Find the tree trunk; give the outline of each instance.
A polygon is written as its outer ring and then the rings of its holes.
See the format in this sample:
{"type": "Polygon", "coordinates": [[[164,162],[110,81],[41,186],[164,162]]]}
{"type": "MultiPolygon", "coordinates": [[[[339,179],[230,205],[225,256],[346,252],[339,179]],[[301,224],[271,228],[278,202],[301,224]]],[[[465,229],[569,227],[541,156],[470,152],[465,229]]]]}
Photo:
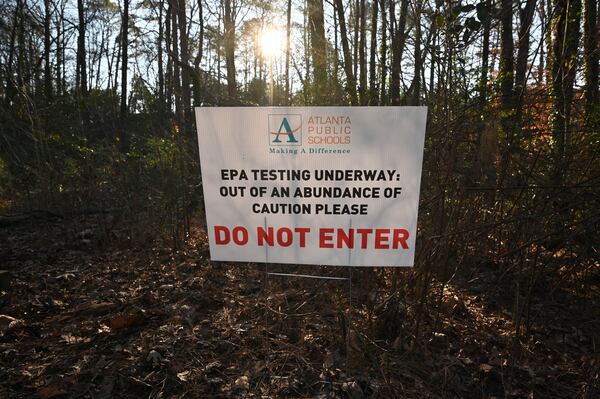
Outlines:
{"type": "Polygon", "coordinates": [[[512,13],[513,0],[501,0],[501,49],[499,78],[500,82],[501,112],[501,118],[503,133],[509,144],[512,140],[514,129],[514,93],[513,89],[514,75],[514,53],[512,13]]]}
{"type": "Polygon", "coordinates": [[[62,31],[61,27],[63,23],[64,19],[64,9],[61,5],[61,10],[60,14],[56,19],[56,42],[55,40],[56,48],[56,63],[55,67],[56,81],[56,94],[60,97],[62,94],[62,90],[63,86],[62,81],[62,73],[61,75],[62,67],[62,31]]]}
{"type": "MultiPolygon", "coordinates": [[[[217,45],[215,49],[216,54],[217,70],[217,102],[222,104],[222,92],[221,87],[222,73],[221,69],[222,55],[222,46],[217,45]]],[[[217,21],[217,31],[221,33],[221,27],[224,11],[223,2],[220,2],[220,6],[217,21]]],[[[263,70],[259,68],[259,73],[263,70]]],[[[227,99],[225,102],[227,103],[227,99]]]]}
{"type": "Polygon", "coordinates": [[[232,0],[224,0],[224,40],[227,76],[228,104],[233,104],[237,102],[236,72],[235,65],[235,30],[234,11],[232,8],[232,0]]]}
{"type": "Polygon", "coordinates": [[[25,6],[25,2],[21,2],[21,5],[17,9],[19,16],[18,20],[19,22],[16,29],[17,39],[16,52],[17,56],[16,61],[16,87],[21,88],[25,86],[25,73],[24,68],[26,44],[25,43],[25,34],[24,30],[25,20],[24,10],[25,6]]]}
{"type": "Polygon", "coordinates": [[[408,0],[402,0],[399,19],[397,26],[396,27],[394,0],[390,1],[390,18],[392,41],[391,83],[390,88],[391,105],[400,105],[401,100],[400,95],[400,88],[401,64],[407,33],[405,32],[406,26],[408,7],[408,0]]]}
{"type": "Polygon", "coordinates": [[[198,51],[194,60],[194,68],[199,69],[201,61],[203,57],[204,43],[204,17],[203,0],[198,0],[199,20],[199,30],[198,47],[198,51]]]}
{"type": "Polygon", "coordinates": [[[77,0],[78,14],[78,41],[77,52],[76,75],[76,86],[84,96],[87,94],[87,80],[86,57],[85,39],[86,27],[83,0],[77,0]]]}
{"type": "Polygon", "coordinates": [[[367,77],[366,56],[365,52],[366,42],[366,11],[365,0],[359,0],[359,46],[358,50],[359,64],[359,97],[361,105],[364,105],[368,103],[367,92],[367,77]]]}
{"type": "Polygon", "coordinates": [[[600,53],[598,31],[598,9],[597,0],[585,0],[584,43],[584,57],[585,63],[584,67],[585,83],[586,119],[589,122],[596,123],[600,122],[600,111],[598,103],[600,99],[599,92],[599,65],[600,53]]]}
{"type": "MultiPolygon", "coordinates": [[[[545,69],[545,47],[544,43],[540,43],[539,49],[540,53],[537,74],[537,81],[538,85],[542,85],[544,81],[545,69]]],[[[546,21],[545,0],[541,0],[539,4],[539,14],[540,22],[542,29],[546,29],[547,24],[546,21]]],[[[546,40],[543,37],[542,40],[546,40]]]]}
{"type": "Polygon", "coordinates": [[[286,97],[285,104],[288,105],[290,104],[290,51],[291,23],[291,19],[292,1],[288,0],[287,3],[286,28],[286,43],[285,66],[285,89],[286,97]]]}
{"type": "Polygon", "coordinates": [[[334,85],[336,89],[336,92],[339,85],[339,47],[338,42],[339,44],[338,33],[339,29],[338,28],[338,17],[335,11],[335,7],[336,9],[335,3],[332,3],[334,10],[333,16],[334,34],[334,48],[333,55],[334,53],[333,60],[333,74],[332,76],[334,81],[334,85]]]}
{"type": "MultiPolygon", "coordinates": [[[[354,4],[353,15],[354,19],[353,34],[353,73],[356,78],[359,79],[359,71],[358,67],[359,55],[358,50],[359,46],[360,28],[360,0],[356,0],[354,4]]],[[[350,4],[352,4],[352,0],[349,0],[350,4]]]]}
{"type": "Polygon", "coordinates": [[[128,69],[128,36],[129,14],[129,0],[124,0],[124,7],[123,12],[121,33],[122,45],[121,81],[120,113],[121,120],[125,120],[127,113],[127,85],[128,75],[127,77],[128,69]]]}
{"type": "Polygon", "coordinates": [[[180,70],[180,66],[178,62],[179,58],[178,20],[177,19],[177,0],[170,0],[171,6],[171,39],[172,53],[171,51],[173,73],[172,80],[176,117],[179,122],[183,121],[181,90],[180,70]]]}
{"type": "Polygon", "coordinates": [[[114,79],[112,83],[111,89],[116,95],[119,81],[120,68],[121,54],[122,40],[115,40],[115,44],[114,44],[111,58],[111,62],[109,64],[109,74],[112,73],[113,65],[115,66],[114,69],[115,73],[114,74],[114,79]]]}
{"type": "Polygon", "coordinates": [[[52,97],[52,77],[50,60],[51,44],[50,31],[51,17],[50,4],[50,0],[44,0],[44,89],[46,98],[49,102],[52,97]]]}
{"type": "MultiPolygon", "coordinates": [[[[435,105],[436,92],[434,80],[436,74],[437,54],[438,32],[438,27],[435,21],[439,12],[439,8],[437,5],[434,12],[432,15],[432,26],[430,36],[431,40],[430,55],[429,82],[428,94],[427,99],[427,103],[431,105],[432,109],[435,105]]],[[[434,112],[431,109],[430,112],[434,112]]]]}
{"type": "MultiPolygon", "coordinates": [[[[308,12],[303,12],[303,41],[304,57],[306,65],[304,69],[304,73],[303,96],[305,105],[310,103],[310,95],[309,91],[310,81],[310,76],[311,62],[309,40],[309,21],[308,12]]],[[[308,1],[310,0],[305,0],[305,9],[308,10],[308,1]]]]}
{"type": "Polygon", "coordinates": [[[358,103],[355,77],[353,73],[353,69],[350,49],[346,26],[345,17],[342,0],[334,0],[334,5],[337,12],[339,24],[343,55],[344,57],[344,69],[346,76],[346,90],[350,99],[351,105],[357,105],[358,103]]]}
{"type": "Polygon", "coordinates": [[[573,86],[575,78],[577,63],[576,64],[580,32],[580,16],[581,0],[557,0],[554,21],[555,28],[553,45],[552,68],[552,74],[553,80],[551,94],[553,101],[553,112],[552,131],[555,144],[556,158],[555,181],[557,185],[563,174],[564,162],[567,144],[567,136],[570,126],[571,109],[573,97],[573,86]]]}
{"type": "Polygon", "coordinates": [[[158,30],[157,49],[158,77],[158,93],[160,108],[160,112],[164,111],[164,104],[165,106],[164,97],[164,81],[163,58],[163,51],[164,31],[163,20],[164,0],[160,0],[158,5],[159,9],[158,22],[158,30]]]}
{"type": "Polygon", "coordinates": [[[190,129],[192,121],[191,104],[191,94],[189,68],[190,62],[189,64],[190,57],[189,56],[188,41],[186,11],[186,5],[185,0],[179,0],[177,6],[179,25],[180,50],[181,62],[184,67],[181,70],[181,88],[183,112],[183,129],[184,137],[187,137],[187,134],[190,129]]]}
{"type": "Polygon", "coordinates": [[[326,41],[324,27],[324,19],[323,4],[322,0],[308,0],[308,9],[311,53],[313,62],[313,104],[322,105],[326,104],[327,82],[327,76],[326,41]]]}
{"type": "Polygon", "coordinates": [[[9,53],[7,63],[6,103],[9,107],[16,94],[16,90],[12,70],[16,67],[14,66],[16,51],[17,53],[17,40],[18,32],[22,23],[22,4],[21,0],[16,1],[12,30],[11,28],[9,53]]]}
{"type": "Polygon", "coordinates": [[[129,15],[129,0],[124,0],[124,4],[122,24],[121,32],[122,38],[122,53],[121,76],[121,92],[120,107],[121,129],[119,129],[119,137],[121,150],[124,152],[128,150],[128,137],[126,132],[127,106],[128,62],[128,37],[129,15]]]}
{"type": "Polygon", "coordinates": [[[204,17],[203,0],[198,0],[199,18],[199,25],[198,51],[194,60],[194,69],[192,77],[193,79],[194,95],[193,93],[195,103],[198,104],[201,102],[201,97],[202,81],[201,77],[200,64],[204,55],[204,17]]]}
{"type": "Polygon", "coordinates": [[[371,25],[370,41],[369,80],[370,87],[369,88],[369,105],[378,105],[377,75],[376,55],[377,49],[377,29],[378,15],[379,11],[378,6],[380,0],[373,0],[372,4],[371,25]]]}
{"type": "Polygon", "coordinates": [[[380,97],[379,104],[386,104],[386,97],[387,99],[386,91],[387,69],[387,54],[388,50],[387,45],[387,10],[385,0],[381,0],[381,17],[382,21],[381,34],[381,47],[380,51],[381,55],[380,68],[381,68],[380,77],[380,97]]]}
{"type": "Polygon", "coordinates": [[[165,86],[165,90],[166,108],[169,112],[172,111],[173,87],[173,76],[174,74],[172,57],[170,55],[172,39],[172,29],[171,25],[172,21],[172,15],[173,11],[171,1],[167,0],[167,10],[165,18],[165,48],[167,52],[166,77],[165,86]]]}
{"type": "Polygon", "coordinates": [[[411,85],[411,105],[420,106],[421,82],[421,76],[423,64],[421,48],[422,44],[421,23],[420,24],[421,16],[422,2],[418,1],[415,5],[415,12],[414,16],[415,24],[415,37],[414,60],[414,76],[411,85]]]}
{"type": "Polygon", "coordinates": [[[520,12],[520,24],[518,45],[517,58],[515,69],[515,85],[514,89],[516,104],[516,113],[515,122],[517,126],[520,126],[523,109],[523,101],[526,88],[528,69],[528,63],[530,44],[530,30],[533,20],[535,9],[536,0],[527,0],[525,7],[520,12]]]}
{"type": "MultiPolygon", "coordinates": [[[[482,21],[483,34],[482,40],[481,63],[481,72],[479,86],[480,107],[483,109],[487,103],[487,90],[489,70],[490,39],[491,20],[490,11],[488,11],[482,21]]],[[[487,10],[491,10],[491,0],[485,0],[484,8],[487,10]]]]}
{"type": "Polygon", "coordinates": [[[546,3],[546,11],[547,13],[545,27],[544,43],[546,48],[546,58],[545,81],[547,87],[551,87],[553,82],[552,71],[552,65],[553,42],[553,28],[552,24],[554,19],[554,15],[552,7],[552,0],[540,0],[546,3]]]}

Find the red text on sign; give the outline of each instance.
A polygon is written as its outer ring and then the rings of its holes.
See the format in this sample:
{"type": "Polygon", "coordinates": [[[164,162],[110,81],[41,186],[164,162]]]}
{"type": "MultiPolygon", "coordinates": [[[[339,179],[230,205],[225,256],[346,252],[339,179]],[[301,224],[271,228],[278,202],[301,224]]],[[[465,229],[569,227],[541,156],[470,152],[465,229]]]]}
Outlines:
{"type": "Polygon", "coordinates": [[[408,249],[407,241],[409,237],[409,232],[405,229],[387,229],[383,228],[373,229],[364,229],[360,228],[356,229],[347,229],[321,228],[319,231],[319,248],[351,248],[359,247],[364,250],[370,246],[376,249],[397,249],[399,248],[408,249]]]}
{"type": "Polygon", "coordinates": [[[304,248],[306,245],[306,235],[310,232],[310,228],[296,228],[292,229],[286,227],[278,228],[275,233],[273,227],[268,227],[266,230],[262,227],[257,227],[257,242],[258,246],[264,246],[266,244],[271,247],[275,245],[275,239],[278,246],[287,247],[293,243],[294,238],[294,234],[298,234],[299,243],[299,247],[304,248]]]}

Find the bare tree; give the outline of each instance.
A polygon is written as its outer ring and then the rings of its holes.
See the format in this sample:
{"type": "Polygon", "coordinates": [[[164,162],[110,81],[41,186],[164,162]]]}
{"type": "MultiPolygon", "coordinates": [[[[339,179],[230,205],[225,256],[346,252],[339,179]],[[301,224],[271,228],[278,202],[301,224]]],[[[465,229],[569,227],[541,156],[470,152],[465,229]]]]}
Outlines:
{"type": "Polygon", "coordinates": [[[563,175],[562,171],[564,164],[567,142],[566,138],[571,124],[571,112],[574,92],[573,88],[577,65],[577,56],[580,34],[580,18],[581,0],[556,0],[556,10],[553,24],[555,28],[552,55],[552,85],[551,94],[553,101],[552,131],[555,142],[556,160],[555,180],[558,184],[563,175]]]}
{"type": "Polygon", "coordinates": [[[183,112],[183,125],[184,133],[186,133],[191,126],[192,120],[190,74],[189,60],[190,60],[188,44],[187,20],[186,15],[186,4],[185,0],[178,0],[177,4],[177,8],[180,44],[180,61],[183,66],[181,69],[181,89],[183,112]]]}
{"type": "Polygon", "coordinates": [[[51,20],[52,16],[51,11],[51,5],[50,0],[44,0],[44,89],[46,97],[50,100],[52,97],[52,72],[50,60],[51,46],[51,33],[50,35],[51,27],[51,20]]]}
{"type": "Polygon", "coordinates": [[[87,81],[86,38],[85,40],[86,29],[85,12],[83,0],[77,0],[78,18],[78,38],[77,53],[76,76],[76,87],[80,90],[83,95],[87,94],[88,83],[87,81]]]}
{"type": "Polygon", "coordinates": [[[348,37],[342,0],[334,0],[334,4],[338,17],[338,23],[339,23],[342,48],[344,59],[343,65],[346,76],[346,90],[352,105],[358,105],[358,100],[356,90],[356,82],[353,69],[348,37]]]}
{"type": "Polygon", "coordinates": [[[359,38],[358,47],[359,80],[359,99],[362,106],[368,103],[367,92],[367,82],[366,37],[366,7],[365,0],[358,0],[358,13],[359,17],[358,34],[359,38]]]}
{"type": "Polygon", "coordinates": [[[414,37],[414,74],[410,89],[410,101],[412,105],[420,105],[421,85],[421,77],[423,69],[422,50],[422,37],[421,24],[422,0],[415,0],[414,9],[415,39],[414,37]]]}
{"type": "Polygon", "coordinates": [[[513,0],[501,0],[501,43],[500,66],[499,76],[500,84],[501,116],[502,126],[503,132],[508,141],[511,142],[514,131],[514,97],[513,93],[514,83],[514,53],[513,30],[513,0]]]}
{"type": "Polygon", "coordinates": [[[163,16],[164,6],[164,0],[159,0],[158,5],[158,25],[157,48],[157,55],[158,77],[158,93],[160,108],[164,107],[165,103],[165,81],[164,76],[163,53],[164,31],[164,24],[163,16]]]}
{"type": "Polygon", "coordinates": [[[285,104],[289,106],[290,98],[290,54],[291,48],[290,44],[291,32],[291,22],[292,0],[287,0],[286,25],[286,38],[285,61],[285,93],[286,95],[285,104]]]}
{"type": "Polygon", "coordinates": [[[128,111],[127,102],[128,69],[128,52],[129,42],[128,38],[129,26],[129,0],[124,0],[124,6],[123,10],[121,34],[122,44],[121,84],[120,107],[121,128],[119,130],[119,140],[120,146],[123,151],[127,151],[129,146],[128,139],[128,135],[126,131],[126,124],[128,111]]]}
{"type": "Polygon", "coordinates": [[[585,0],[584,33],[585,39],[584,43],[585,79],[586,118],[589,120],[595,118],[592,116],[595,111],[598,112],[598,101],[600,100],[599,91],[599,78],[600,70],[599,66],[600,50],[598,43],[599,39],[598,32],[598,7],[597,0],[585,0]]]}
{"type": "Polygon", "coordinates": [[[514,91],[516,111],[515,121],[516,125],[520,124],[523,111],[523,99],[525,94],[528,71],[528,64],[530,45],[530,32],[535,10],[536,0],[527,0],[524,8],[519,10],[520,24],[518,43],[517,58],[515,69],[515,82],[514,91]]]}
{"type": "Polygon", "coordinates": [[[224,0],[224,15],[223,19],[224,25],[224,38],[225,56],[227,75],[228,102],[231,104],[237,102],[236,70],[235,65],[235,11],[232,5],[232,0],[224,0]]]}
{"type": "Polygon", "coordinates": [[[325,37],[323,4],[322,0],[308,0],[308,10],[311,52],[313,67],[313,101],[317,104],[323,104],[327,91],[327,63],[326,50],[327,42],[325,37]]]}
{"type": "Polygon", "coordinates": [[[377,31],[378,15],[379,11],[378,6],[380,0],[373,0],[372,4],[370,41],[369,72],[369,105],[377,105],[378,101],[377,78],[377,67],[376,63],[377,43],[377,31]]]}
{"type": "Polygon", "coordinates": [[[387,72],[387,63],[388,43],[387,34],[388,30],[387,21],[387,15],[386,0],[381,0],[381,17],[382,21],[381,30],[381,45],[380,52],[381,56],[380,67],[380,73],[379,86],[380,95],[379,104],[386,104],[387,94],[386,90],[387,72]]]}
{"type": "Polygon", "coordinates": [[[491,0],[486,0],[480,7],[484,8],[480,13],[482,16],[482,36],[481,59],[481,67],[479,85],[480,106],[483,108],[487,102],[487,90],[489,70],[490,39],[491,21],[491,0]]]}
{"type": "Polygon", "coordinates": [[[400,96],[401,74],[401,65],[406,39],[408,32],[405,32],[406,28],[407,15],[408,11],[408,0],[402,0],[401,3],[400,14],[398,24],[396,21],[394,1],[390,1],[389,7],[390,9],[390,28],[392,44],[391,76],[390,91],[390,99],[392,105],[400,105],[401,100],[400,96]]]}

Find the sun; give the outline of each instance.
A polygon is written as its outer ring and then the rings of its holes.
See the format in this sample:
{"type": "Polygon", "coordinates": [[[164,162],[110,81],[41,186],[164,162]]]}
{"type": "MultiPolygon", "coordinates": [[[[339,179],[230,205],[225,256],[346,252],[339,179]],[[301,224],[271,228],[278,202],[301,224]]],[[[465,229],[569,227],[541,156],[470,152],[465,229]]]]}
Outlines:
{"type": "Polygon", "coordinates": [[[273,58],[279,56],[284,51],[285,47],[285,34],[282,30],[269,28],[262,29],[260,36],[260,41],[261,51],[263,55],[267,58],[273,58]]]}

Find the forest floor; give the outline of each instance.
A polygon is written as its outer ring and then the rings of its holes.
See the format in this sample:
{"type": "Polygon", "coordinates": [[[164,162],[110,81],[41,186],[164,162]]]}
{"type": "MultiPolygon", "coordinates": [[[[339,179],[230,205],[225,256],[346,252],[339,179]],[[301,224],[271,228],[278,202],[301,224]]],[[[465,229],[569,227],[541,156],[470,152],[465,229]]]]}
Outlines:
{"type": "MultiPolygon", "coordinates": [[[[120,245],[117,241],[103,242],[99,220],[89,216],[76,219],[27,220],[0,228],[0,268],[9,271],[0,295],[0,398],[115,398],[284,397],[473,398],[510,397],[539,398],[600,398],[600,296],[597,291],[577,295],[557,289],[530,305],[530,320],[518,338],[512,315],[513,297],[508,286],[491,265],[482,268],[469,278],[456,278],[442,289],[433,286],[424,303],[402,292],[370,285],[365,281],[391,272],[380,269],[354,269],[352,291],[347,281],[298,280],[286,277],[264,277],[265,265],[210,262],[206,233],[197,222],[184,248],[174,250],[156,240],[144,245],[120,245]]],[[[347,268],[295,267],[302,273],[348,276],[347,268]]],[[[410,271],[401,270],[396,278],[404,279],[410,271]]],[[[272,270],[289,270],[273,265],[272,270]]]]}

